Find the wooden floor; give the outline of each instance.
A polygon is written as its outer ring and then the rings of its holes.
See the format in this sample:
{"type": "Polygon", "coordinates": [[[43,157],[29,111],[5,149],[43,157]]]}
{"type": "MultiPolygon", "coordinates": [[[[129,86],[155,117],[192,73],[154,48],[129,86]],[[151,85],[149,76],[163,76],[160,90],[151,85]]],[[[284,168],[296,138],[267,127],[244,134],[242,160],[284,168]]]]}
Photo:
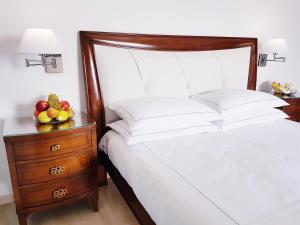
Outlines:
{"type": "MultiPolygon", "coordinates": [[[[79,203],[63,208],[59,208],[43,212],[34,213],[29,216],[28,221],[28,225],[137,225],[139,224],[111,180],[108,185],[103,187],[100,187],[99,192],[99,212],[93,212],[91,207],[87,201],[77,202],[79,203]]],[[[0,206],[0,225],[18,225],[18,221],[15,212],[15,207],[13,203],[0,206]]]]}

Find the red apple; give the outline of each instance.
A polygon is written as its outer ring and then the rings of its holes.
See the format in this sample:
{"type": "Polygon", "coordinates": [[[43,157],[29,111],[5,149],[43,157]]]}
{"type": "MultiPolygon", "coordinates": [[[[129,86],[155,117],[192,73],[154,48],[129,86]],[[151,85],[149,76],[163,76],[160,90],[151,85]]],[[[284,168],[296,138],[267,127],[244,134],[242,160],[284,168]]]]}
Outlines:
{"type": "Polygon", "coordinates": [[[37,110],[34,111],[34,116],[37,117],[38,117],[38,116],[40,112],[37,110]]]}
{"type": "Polygon", "coordinates": [[[48,102],[45,100],[41,100],[37,102],[36,105],[36,110],[38,110],[40,112],[47,110],[49,106],[48,102]]]}
{"type": "Polygon", "coordinates": [[[69,102],[64,100],[65,101],[60,101],[60,105],[61,109],[65,110],[66,111],[70,109],[70,105],[69,102]]]}

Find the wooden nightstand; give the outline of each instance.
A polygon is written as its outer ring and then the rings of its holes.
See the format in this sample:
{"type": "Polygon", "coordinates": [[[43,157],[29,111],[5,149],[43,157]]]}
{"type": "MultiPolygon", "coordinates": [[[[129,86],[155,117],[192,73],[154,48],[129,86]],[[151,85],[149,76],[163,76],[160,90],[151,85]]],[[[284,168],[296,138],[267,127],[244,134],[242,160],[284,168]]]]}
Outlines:
{"type": "Polygon", "coordinates": [[[288,97],[290,96],[279,97],[281,98],[290,104],[289,106],[285,106],[280,108],[282,110],[291,117],[288,119],[298,122],[300,122],[300,96],[298,95],[294,96],[288,97]]]}
{"type": "Polygon", "coordinates": [[[37,211],[45,210],[75,202],[79,200],[87,198],[91,199],[94,210],[98,212],[98,189],[96,181],[97,150],[96,133],[96,124],[92,122],[88,122],[85,113],[77,113],[71,121],[58,125],[51,125],[47,124],[41,125],[35,124],[32,117],[22,118],[6,119],[4,127],[4,138],[12,183],[17,213],[20,225],[27,225],[27,214],[37,211]]]}

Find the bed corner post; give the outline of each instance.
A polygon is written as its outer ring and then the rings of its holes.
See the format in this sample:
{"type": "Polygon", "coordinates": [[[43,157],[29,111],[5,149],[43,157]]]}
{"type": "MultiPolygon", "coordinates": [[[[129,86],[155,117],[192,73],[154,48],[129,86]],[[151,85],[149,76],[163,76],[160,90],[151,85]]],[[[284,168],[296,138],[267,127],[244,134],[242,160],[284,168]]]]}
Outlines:
{"type": "Polygon", "coordinates": [[[249,69],[248,80],[248,84],[247,88],[251,90],[256,90],[257,80],[257,38],[252,38],[251,41],[251,47],[250,60],[249,69]]]}
{"type": "MultiPolygon", "coordinates": [[[[83,70],[83,74],[85,82],[87,110],[88,121],[95,121],[97,129],[96,131],[97,135],[97,144],[105,132],[105,127],[104,106],[99,83],[97,67],[94,54],[93,38],[91,32],[80,31],[79,33],[80,39],[81,51],[83,70]]],[[[100,158],[100,154],[98,154],[97,176],[98,184],[103,185],[107,184],[107,171],[102,163],[100,158]]]]}

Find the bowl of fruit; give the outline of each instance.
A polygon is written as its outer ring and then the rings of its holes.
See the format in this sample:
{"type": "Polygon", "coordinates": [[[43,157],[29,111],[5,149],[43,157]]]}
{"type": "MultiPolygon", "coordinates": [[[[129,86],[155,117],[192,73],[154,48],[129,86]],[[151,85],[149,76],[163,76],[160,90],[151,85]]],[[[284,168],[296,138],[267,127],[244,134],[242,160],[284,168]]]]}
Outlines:
{"type": "Polygon", "coordinates": [[[68,101],[64,100],[60,101],[57,95],[55,94],[49,94],[48,99],[46,100],[39,100],[36,104],[34,114],[34,118],[37,122],[45,124],[49,123],[56,124],[62,123],[65,122],[70,119],[74,117],[74,112],[70,105],[68,101]]]}
{"type": "Polygon", "coordinates": [[[293,88],[292,84],[287,82],[288,83],[281,84],[276,81],[274,81],[271,86],[272,86],[273,91],[275,95],[282,96],[290,96],[296,94],[297,90],[293,88]]]}

